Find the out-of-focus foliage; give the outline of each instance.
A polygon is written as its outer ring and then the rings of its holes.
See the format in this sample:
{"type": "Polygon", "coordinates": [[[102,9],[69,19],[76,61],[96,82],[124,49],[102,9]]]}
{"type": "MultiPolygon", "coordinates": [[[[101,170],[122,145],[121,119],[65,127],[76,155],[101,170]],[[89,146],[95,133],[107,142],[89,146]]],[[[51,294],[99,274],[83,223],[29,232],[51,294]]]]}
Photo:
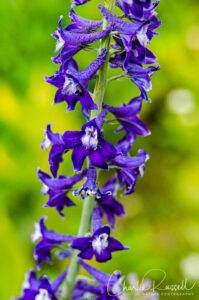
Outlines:
{"type": "MultiPolygon", "coordinates": [[[[157,54],[161,69],[153,78],[152,104],[145,103],[142,117],[152,132],[152,135],[144,139],[138,138],[131,152],[135,154],[138,148],[145,148],[152,158],[147,164],[147,171],[143,179],[139,181],[135,194],[122,200],[128,214],[117,222],[117,230],[115,234],[124,244],[131,247],[130,253],[115,253],[112,261],[100,267],[106,271],[120,270],[125,274],[135,271],[141,278],[147,272],[154,269],[164,270],[167,276],[162,286],[181,283],[184,278],[188,278],[190,285],[199,280],[199,191],[198,176],[199,164],[198,157],[199,141],[198,137],[199,127],[199,81],[198,77],[199,63],[199,3],[194,0],[162,0],[158,9],[159,17],[163,22],[159,37],[154,38],[151,48],[157,54]]],[[[0,56],[0,92],[1,96],[0,119],[0,232],[0,300],[6,300],[13,296],[19,295],[24,273],[34,265],[32,254],[33,247],[30,240],[30,235],[33,230],[33,222],[44,214],[48,216],[47,224],[60,232],[69,232],[75,234],[77,230],[82,201],[77,199],[78,207],[65,210],[66,220],[62,220],[54,210],[41,208],[45,200],[40,193],[41,185],[36,176],[36,169],[39,165],[43,170],[48,171],[47,152],[40,150],[40,142],[43,137],[42,129],[50,122],[55,123],[55,130],[79,129],[83,121],[79,105],[77,112],[65,114],[66,104],[51,107],[55,90],[44,82],[43,76],[53,74],[55,68],[50,60],[56,45],[50,35],[56,28],[60,13],[67,17],[69,2],[62,0],[35,1],[15,0],[7,0],[0,3],[0,35],[1,39],[0,56]]],[[[108,103],[118,105],[121,101],[126,102],[138,92],[129,81],[111,82],[105,96],[108,103]]],[[[100,14],[94,7],[99,2],[93,0],[80,9],[83,17],[99,18],[100,14]]],[[[66,264],[55,261],[55,267],[43,264],[43,270],[54,276],[58,270],[62,270],[66,264]]],[[[95,57],[93,53],[87,52],[84,58],[77,56],[81,68],[85,67],[95,57]]],[[[162,278],[162,271],[152,271],[147,276],[160,282],[162,278]]],[[[71,166],[69,153],[62,169],[66,174],[71,166]]],[[[198,299],[196,286],[192,299],[198,299]]],[[[107,129],[106,135],[110,136],[113,128],[107,129]]],[[[165,297],[165,299],[176,299],[171,295],[165,297]]],[[[163,294],[159,299],[164,299],[163,294]]]]}

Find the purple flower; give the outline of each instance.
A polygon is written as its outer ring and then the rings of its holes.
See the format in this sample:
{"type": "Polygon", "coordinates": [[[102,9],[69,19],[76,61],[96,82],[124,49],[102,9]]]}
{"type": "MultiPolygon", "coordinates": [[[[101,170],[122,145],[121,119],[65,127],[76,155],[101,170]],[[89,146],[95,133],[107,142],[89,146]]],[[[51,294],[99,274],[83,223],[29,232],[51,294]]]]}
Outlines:
{"type": "Polygon", "coordinates": [[[116,166],[117,176],[121,188],[126,187],[124,195],[132,194],[134,191],[134,187],[136,183],[137,177],[138,177],[142,174],[143,166],[146,161],[149,157],[148,156],[144,150],[140,150],[138,151],[139,155],[132,157],[123,155],[119,155],[111,161],[116,166]]]}
{"type": "Polygon", "coordinates": [[[91,0],[73,0],[72,5],[82,5],[88,2],[89,1],[91,0]]]}
{"type": "MultiPolygon", "coordinates": [[[[92,266],[85,263],[84,261],[80,260],[79,262],[84,269],[100,284],[97,286],[88,286],[87,284],[87,291],[92,293],[94,292],[100,296],[94,299],[99,300],[119,300],[119,296],[123,294],[123,290],[122,283],[124,277],[122,277],[119,271],[115,271],[112,275],[102,272],[98,270],[92,266]],[[94,287],[96,289],[93,291],[94,287]]],[[[83,289],[83,285],[82,283],[82,287],[83,289]]]]}
{"type": "Polygon", "coordinates": [[[104,6],[100,4],[98,7],[101,11],[102,14],[107,21],[111,24],[112,28],[112,30],[117,31],[120,33],[127,34],[129,34],[133,36],[144,26],[144,23],[140,25],[141,24],[136,24],[125,21],[117,17],[109,12],[104,6]]]}
{"type": "Polygon", "coordinates": [[[97,176],[97,172],[95,167],[90,166],[87,171],[86,175],[87,179],[83,185],[82,188],[75,190],[73,194],[76,196],[80,196],[81,194],[81,197],[83,200],[87,197],[91,195],[96,195],[96,194],[99,189],[96,183],[97,176]]]}
{"type": "Polygon", "coordinates": [[[47,126],[47,130],[45,131],[44,132],[46,136],[42,142],[41,144],[41,148],[47,150],[48,146],[52,146],[50,151],[49,153],[49,157],[48,161],[50,165],[50,169],[54,177],[56,178],[59,165],[63,160],[62,155],[68,151],[66,148],[61,134],[57,133],[53,133],[51,130],[51,124],[48,124],[47,126]]]}
{"type": "Polygon", "coordinates": [[[36,260],[37,268],[40,269],[40,263],[41,261],[45,261],[49,263],[51,263],[52,259],[51,258],[51,253],[50,251],[54,248],[59,247],[59,244],[71,242],[76,237],[69,235],[59,234],[51,230],[47,230],[45,226],[44,222],[46,219],[46,217],[42,217],[39,224],[35,222],[35,232],[31,235],[33,243],[39,239],[41,240],[36,244],[36,245],[34,249],[34,259],[36,260]]]}
{"type": "Polygon", "coordinates": [[[117,5],[121,8],[127,17],[135,21],[138,19],[146,19],[154,15],[154,13],[153,11],[160,1],[156,1],[154,4],[151,0],[121,0],[121,2],[117,1],[117,5]]]}
{"type": "Polygon", "coordinates": [[[81,17],[72,9],[71,8],[69,16],[71,20],[72,24],[66,27],[67,29],[67,30],[79,32],[89,33],[93,32],[103,26],[103,21],[98,21],[85,19],[81,17]]]}
{"type": "Polygon", "coordinates": [[[58,52],[63,46],[63,48],[60,53],[56,58],[53,58],[53,62],[56,63],[61,63],[66,61],[72,58],[72,56],[76,54],[79,51],[84,48],[89,44],[97,41],[103,38],[107,35],[108,35],[111,29],[111,25],[104,29],[98,32],[93,32],[89,33],[80,31],[74,31],[74,27],[72,31],[68,30],[68,27],[63,28],[61,24],[63,17],[62,15],[58,23],[59,27],[60,28],[51,35],[58,40],[57,41],[55,52],[58,52]]]}
{"type": "Polygon", "coordinates": [[[106,59],[106,50],[102,48],[102,51],[98,58],[93,61],[84,71],[78,72],[78,65],[72,58],[69,62],[68,60],[55,75],[49,77],[45,77],[46,81],[52,85],[58,88],[58,89],[55,95],[54,103],[58,103],[66,101],[68,105],[67,111],[74,110],[76,104],[78,100],[81,102],[83,115],[89,120],[89,110],[94,110],[98,108],[96,104],[93,101],[89,93],[87,88],[89,82],[97,71],[102,66],[106,59]],[[64,70],[61,70],[63,66],[64,70]]]}
{"type": "Polygon", "coordinates": [[[97,207],[95,209],[99,210],[99,215],[102,220],[103,217],[105,213],[107,216],[108,221],[112,228],[114,228],[115,222],[115,216],[125,216],[126,214],[125,212],[122,204],[116,200],[117,179],[117,178],[115,176],[109,180],[104,186],[102,189],[96,196],[97,207]]]}
{"type": "Polygon", "coordinates": [[[25,281],[23,283],[23,289],[22,294],[20,298],[14,298],[17,300],[56,300],[60,299],[55,295],[60,293],[58,289],[64,280],[66,276],[66,271],[61,274],[51,283],[46,275],[44,275],[39,278],[38,279],[34,270],[30,270],[26,275],[25,281]]]}
{"type": "Polygon", "coordinates": [[[117,119],[120,122],[121,126],[117,131],[118,132],[122,130],[125,130],[128,136],[128,139],[131,139],[131,143],[135,141],[136,137],[136,135],[145,136],[149,135],[151,133],[150,132],[144,123],[138,118],[138,114],[140,113],[142,106],[142,101],[140,97],[136,97],[129,102],[129,104],[123,104],[118,107],[114,107],[106,104],[103,104],[104,108],[108,109],[108,111],[112,113],[117,119]]]}
{"type": "Polygon", "coordinates": [[[48,194],[49,198],[48,202],[43,206],[46,207],[55,207],[59,214],[63,217],[65,216],[62,212],[65,206],[69,207],[75,205],[75,203],[71,201],[67,194],[75,184],[83,179],[86,174],[87,170],[85,170],[81,173],[70,177],[65,176],[61,176],[60,175],[58,179],[53,178],[46,173],[38,169],[37,173],[39,178],[43,183],[44,185],[42,189],[42,193],[45,195],[48,194]]]}
{"type": "MultiPolygon", "coordinates": [[[[124,59],[123,66],[125,71],[127,70],[128,64],[130,57],[134,62],[139,63],[142,59],[142,61],[146,60],[146,55],[150,57],[148,58],[153,61],[152,64],[156,58],[155,58],[153,54],[148,50],[144,49],[150,41],[155,34],[158,34],[153,31],[161,25],[161,24],[156,17],[152,15],[152,16],[145,21],[141,21],[137,20],[137,21],[133,23],[127,22],[118,18],[114,15],[113,15],[108,11],[101,5],[97,6],[101,9],[103,15],[106,19],[112,26],[112,28],[121,34],[114,37],[117,43],[114,47],[118,49],[118,43],[120,47],[122,43],[122,45],[125,50],[125,52],[122,51],[122,56],[126,55],[124,59]]],[[[136,1],[140,0],[135,0],[132,4],[133,6],[136,5],[136,1]]],[[[143,2],[139,4],[143,7],[143,2]]]]}
{"type": "Polygon", "coordinates": [[[77,238],[72,242],[71,246],[72,248],[80,250],[80,253],[77,255],[81,258],[91,260],[94,255],[96,259],[99,262],[105,262],[111,259],[112,258],[112,254],[110,254],[114,251],[124,250],[128,250],[130,248],[125,248],[121,243],[112,237],[110,237],[110,227],[106,225],[96,230],[91,237],[81,237],[77,238]]]}
{"type": "Polygon", "coordinates": [[[86,280],[78,280],[73,291],[72,299],[74,300],[83,299],[95,299],[97,298],[93,298],[93,294],[96,295],[100,294],[101,292],[101,287],[98,285],[92,285],[86,280]]]}
{"type": "MultiPolygon", "coordinates": [[[[142,65],[143,64],[152,64],[156,63],[157,59],[155,55],[149,50],[142,45],[140,43],[137,37],[137,36],[132,39],[130,35],[118,35],[114,36],[116,43],[117,44],[112,45],[112,47],[119,50],[120,49],[121,51],[118,58],[122,59],[123,63],[123,68],[126,72],[128,67],[129,61],[138,64],[142,65]]],[[[118,56],[116,53],[115,57],[117,58],[118,56]]]]}
{"type": "Polygon", "coordinates": [[[98,116],[82,126],[82,131],[66,131],[63,136],[63,140],[67,149],[73,149],[72,156],[72,160],[75,173],[81,170],[84,161],[87,156],[89,157],[90,163],[93,166],[101,168],[106,169],[108,168],[107,161],[112,159],[117,154],[117,150],[109,143],[103,138],[101,129],[105,118],[108,111],[104,110],[98,116]]]}
{"type": "MultiPolygon", "coordinates": [[[[129,61],[127,69],[127,73],[129,77],[136,85],[140,90],[141,92],[141,97],[146,100],[149,100],[148,96],[146,92],[146,91],[150,91],[152,88],[151,78],[150,78],[154,73],[156,71],[160,69],[159,65],[155,67],[154,66],[150,66],[146,68],[145,68],[140,65],[129,61]]],[[[113,58],[110,59],[110,63],[111,62],[113,67],[119,67],[123,68],[124,63],[123,59],[121,55],[118,55],[113,58]]]]}

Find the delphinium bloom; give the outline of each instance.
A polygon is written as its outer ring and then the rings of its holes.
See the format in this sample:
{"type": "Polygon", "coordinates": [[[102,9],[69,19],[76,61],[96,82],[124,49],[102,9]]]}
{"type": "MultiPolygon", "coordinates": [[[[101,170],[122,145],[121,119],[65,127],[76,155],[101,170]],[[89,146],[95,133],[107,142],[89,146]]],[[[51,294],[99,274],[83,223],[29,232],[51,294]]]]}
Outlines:
{"type": "Polygon", "coordinates": [[[106,57],[106,50],[102,48],[102,53],[98,57],[89,67],[82,71],[78,73],[78,66],[75,60],[71,59],[64,64],[56,74],[50,77],[45,77],[46,81],[51,84],[58,88],[58,90],[55,95],[54,103],[58,103],[66,101],[68,105],[68,111],[74,110],[76,104],[78,100],[81,102],[83,115],[87,118],[89,118],[89,110],[93,110],[98,108],[96,104],[93,101],[87,88],[89,81],[105,61],[106,57]]]}
{"type": "Polygon", "coordinates": [[[35,222],[35,231],[32,235],[32,241],[34,242],[38,240],[39,239],[40,240],[36,245],[34,249],[34,260],[35,258],[37,264],[37,268],[40,269],[40,262],[43,261],[50,263],[52,262],[51,255],[51,249],[59,247],[60,244],[67,243],[71,242],[75,237],[70,235],[60,234],[55,232],[51,230],[47,230],[44,223],[46,217],[42,217],[39,224],[35,222]]]}
{"type": "Polygon", "coordinates": [[[144,164],[148,158],[148,156],[145,151],[146,150],[139,150],[139,154],[137,156],[133,157],[121,155],[118,156],[114,159],[112,161],[116,168],[117,176],[117,178],[119,182],[121,188],[126,187],[124,195],[131,194],[134,192],[134,188],[137,180],[137,177],[139,177],[140,173],[138,170],[143,167],[144,164]]]}
{"type": "Polygon", "coordinates": [[[136,135],[145,136],[149,135],[150,133],[149,129],[146,126],[139,118],[138,115],[140,113],[142,106],[142,98],[138,97],[133,99],[127,104],[123,104],[118,107],[114,107],[106,104],[103,105],[106,109],[114,115],[121,125],[121,127],[116,131],[118,132],[122,130],[125,130],[129,140],[131,139],[132,144],[136,139],[136,135]]]}
{"type": "MultiPolygon", "coordinates": [[[[34,271],[30,272],[24,287],[21,300],[56,300],[60,298],[64,300],[78,299],[119,300],[123,292],[122,284],[123,278],[119,272],[115,272],[111,275],[101,272],[84,261],[94,259],[99,263],[103,263],[112,259],[112,253],[129,249],[112,236],[110,227],[115,228],[115,219],[125,215],[125,207],[117,198],[119,192],[123,192],[123,196],[133,194],[137,180],[143,175],[146,168],[145,164],[149,157],[145,150],[140,150],[135,154],[134,146],[137,136],[144,137],[150,135],[150,130],[139,117],[143,104],[143,100],[149,100],[148,91],[152,88],[151,77],[159,68],[156,57],[147,47],[154,36],[158,34],[156,30],[161,24],[157,17],[155,9],[160,1],[153,2],[149,0],[112,0],[106,1],[105,5],[98,5],[102,18],[97,20],[89,20],[76,13],[76,6],[87,5],[88,0],[73,0],[69,14],[71,23],[62,28],[62,15],[58,23],[58,29],[52,34],[56,41],[55,52],[60,52],[51,60],[58,66],[58,70],[50,77],[45,76],[46,81],[57,88],[54,99],[54,103],[67,102],[67,112],[75,109],[79,100],[82,107],[82,117],[79,121],[85,120],[78,131],[64,129],[62,133],[51,131],[51,124],[47,125],[44,138],[41,144],[41,148],[46,150],[50,148],[48,159],[51,175],[38,169],[38,176],[43,184],[42,193],[49,196],[48,202],[43,206],[55,208],[64,219],[63,208],[69,209],[76,204],[74,197],[81,197],[83,204],[81,219],[77,235],[61,234],[46,228],[44,223],[45,217],[41,218],[39,224],[35,223],[36,230],[32,237],[33,242],[37,242],[34,249],[34,257],[38,270],[42,261],[49,263],[53,262],[54,249],[58,249],[57,258],[70,260],[66,270],[51,284],[45,275],[37,279],[34,271]],[[119,107],[114,106],[104,98],[105,88],[109,82],[121,77],[126,77],[138,87],[138,95],[129,101],[122,103],[125,99],[121,96],[121,103],[119,107]],[[104,132],[104,123],[110,124],[113,120],[118,126],[116,133],[121,131],[125,134],[113,146],[104,132]],[[77,53],[85,50],[94,51],[97,57],[83,71],[78,65],[77,53]],[[60,164],[63,163],[66,155],[71,157],[74,174],[70,177],[59,173],[60,164]],[[96,282],[92,283],[87,279],[77,277],[80,267],[87,271],[96,282]],[[122,69],[122,74],[107,78],[107,68],[122,69]],[[114,11],[116,5],[121,11],[117,16],[114,11]],[[62,291],[59,287],[66,277],[62,291]],[[105,216],[109,224],[103,225],[105,216]],[[99,179],[107,177],[103,184],[99,179]],[[107,119],[111,113],[114,119],[107,119]],[[94,86],[89,84],[95,81],[94,86]]],[[[70,220],[67,213],[68,226],[70,226],[70,220]]],[[[68,170],[69,166],[65,166],[64,170],[68,170]]]]}
{"type": "Polygon", "coordinates": [[[44,275],[39,278],[37,278],[37,276],[34,270],[31,270],[30,272],[26,274],[26,278],[24,282],[23,283],[23,287],[22,294],[20,298],[14,298],[17,300],[59,300],[58,295],[60,294],[59,289],[60,286],[64,280],[66,276],[66,271],[61,274],[51,283],[46,275],[44,275]]]}
{"type": "Polygon", "coordinates": [[[67,194],[76,183],[82,180],[85,176],[87,172],[87,170],[85,170],[81,173],[73,176],[71,177],[63,176],[63,175],[58,177],[57,179],[52,177],[39,169],[37,173],[39,178],[43,183],[42,192],[43,196],[49,195],[49,199],[48,202],[43,206],[46,207],[55,207],[59,214],[63,217],[65,216],[62,212],[65,206],[70,207],[70,206],[74,206],[75,204],[67,195],[67,194]]]}
{"type": "Polygon", "coordinates": [[[97,194],[96,197],[96,201],[97,205],[95,209],[98,210],[100,220],[104,218],[103,217],[105,214],[109,223],[112,228],[114,228],[115,224],[115,217],[118,216],[118,217],[125,216],[126,214],[123,206],[120,202],[116,200],[117,194],[117,188],[118,186],[116,177],[114,177],[109,180],[97,194]]]}
{"type": "Polygon", "coordinates": [[[121,243],[112,237],[110,235],[110,227],[106,225],[97,229],[92,235],[91,237],[81,237],[73,240],[72,244],[71,245],[72,248],[80,250],[79,257],[90,260],[94,255],[98,262],[106,262],[106,261],[111,259],[112,257],[112,252],[122,250],[127,250],[130,248],[125,248],[121,243]]]}
{"type": "Polygon", "coordinates": [[[82,168],[83,162],[88,155],[91,165],[101,168],[108,169],[107,160],[111,160],[111,159],[116,156],[117,152],[116,148],[103,138],[102,129],[103,122],[106,115],[108,111],[104,111],[98,116],[82,126],[82,131],[66,131],[63,135],[57,134],[52,134],[51,130],[49,125],[47,128],[46,134],[52,145],[49,155],[49,162],[54,176],[58,168],[59,164],[63,159],[62,158],[63,154],[72,149],[72,160],[74,168],[74,172],[79,172],[82,168]]]}
{"type": "Polygon", "coordinates": [[[90,265],[86,264],[85,262],[81,260],[80,263],[83,268],[97,281],[98,285],[94,287],[96,288],[93,292],[93,286],[87,286],[87,291],[90,291],[91,293],[95,292],[95,294],[99,295],[94,299],[101,300],[119,300],[120,295],[122,295],[123,291],[122,282],[124,278],[121,276],[120,272],[116,271],[111,275],[108,274],[100,271],[90,265]]]}

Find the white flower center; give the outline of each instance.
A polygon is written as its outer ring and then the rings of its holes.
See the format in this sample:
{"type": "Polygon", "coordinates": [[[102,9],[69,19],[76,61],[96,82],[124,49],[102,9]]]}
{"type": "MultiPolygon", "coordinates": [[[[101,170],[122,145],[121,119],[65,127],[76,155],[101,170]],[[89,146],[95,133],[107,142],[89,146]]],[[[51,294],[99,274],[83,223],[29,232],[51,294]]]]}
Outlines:
{"type": "Polygon", "coordinates": [[[51,299],[48,294],[48,291],[45,289],[39,289],[39,293],[35,298],[35,300],[51,300],[51,299]]]}
{"type": "Polygon", "coordinates": [[[111,290],[112,294],[116,296],[122,295],[123,291],[122,285],[121,285],[124,278],[125,277],[120,277],[113,286],[111,290]]]}
{"type": "Polygon", "coordinates": [[[137,34],[137,36],[136,34],[138,40],[143,47],[146,47],[149,41],[148,37],[147,36],[148,24],[144,26],[143,26],[139,32],[137,34]]]}
{"type": "MultiPolygon", "coordinates": [[[[42,141],[41,144],[41,148],[46,150],[46,152],[48,148],[51,144],[51,142],[47,135],[46,136],[42,141]]],[[[45,133],[46,135],[46,132],[45,133]]]]}
{"type": "Polygon", "coordinates": [[[66,76],[65,79],[65,80],[63,88],[63,92],[69,95],[71,95],[75,93],[77,89],[77,87],[73,79],[71,78],[66,76]]]}
{"type": "Polygon", "coordinates": [[[57,36],[58,34],[58,39],[57,40],[55,52],[58,52],[65,43],[65,42],[61,36],[62,35],[58,32],[60,31],[56,31],[57,36]]]}
{"type": "Polygon", "coordinates": [[[91,149],[96,150],[98,145],[98,134],[97,129],[96,129],[92,126],[90,127],[86,127],[85,131],[85,135],[83,136],[81,140],[83,145],[88,149],[91,149]]]}
{"type": "Polygon", "coordinates": [[[43,184],[41,191],[43,195],[46,195],[48,192],[49,191],[49,187],[45,184],[43,184]]]}
{"type": "Polygon", "coordinates": [[[108,234],[104,233],[103,233],[97,237],[93,240],[92,245],[93,249],[99,254],[105,249],[108,247],[108,234]]]}
{"type": "Polygon", "coordinates": [[[35,232],[31,235],[31,238],[33,243],[37,241],[38,239],[42,238],[42,234],[40,230],[40,226],[39,223],[35,222],[34,224],[35,228],[35,232]]]}

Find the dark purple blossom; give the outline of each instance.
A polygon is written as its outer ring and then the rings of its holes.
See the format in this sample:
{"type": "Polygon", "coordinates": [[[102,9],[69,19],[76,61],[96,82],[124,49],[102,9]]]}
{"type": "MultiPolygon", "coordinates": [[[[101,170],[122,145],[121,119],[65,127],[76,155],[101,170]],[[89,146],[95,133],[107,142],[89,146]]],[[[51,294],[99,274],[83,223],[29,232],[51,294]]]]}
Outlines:
{"type": "MultiPolygon", "coordinates": [[[[130,79],[134,82],[136,86],[140,89],[141,93],[141,97],[146,100],[149,100],[148,96],[146,92],[151,90],[152,88],[151,78],[150,78],[154,73],[156,71],[160,69],[159,65],[155,67],[156,66],[150,66],[146,68],[145,68],[140,65],[129,61],[127,69],[127,74],[130,79]]],[[[113,67],[118,67],[123,68],[124,64],[124,63],[123,59],[121,55],[118,55],[113,58],[109,59],[113,67]]]]}
{"type": "MultiPolygon", "coordinates": [[[[112,275],[102,272],[98,270],[92,266],[85,263],[84,261],[80,260],[80,263],[83,268],[97,281],[99,285],[95,286],[87,285],[87,291],[93,293],[95,292],[98,296],[94,299],[99,300],[119,300],[119,296],[123,294],[123,290],[122,283],[124,277],[122,277],[119,271],[115,271],[112,275]]],[[[82,283],[82,287],[83,289],[83,285],[82,283]]]]}
{"type": "Polygon", "coordinates": [[[67,30],[79,32],[89,33],[93,32],[103,26],[103,21],[98,21],[85,19],[79,16],[74,10],[75,9],[71,9],[70,12],[69,16],[71,20],[72,24],[66,27],[67,29],[67,30]]]}
{"type": "MultiPolygon", "coordinates": [[[[126,52],[122,52],[122,56],[125,56],[123,63],[123,67],[126,72],[128,64],[130,58],[136,63],[144,63],[144,59],[146,61],[148,55],[151,62],[151,59],[154,64],[155,57],[150,51],[145,48],[155,34],[158,34],[154,30],[158,28],[161,24],[156,17],[152,15],[147,21],[143,21],[132,23],[122,20],[114,15],[107,11],[104,6],[100,5],[98,6],[101,10],[103,15],[106,19],[112,26],[113,30],[117,31],[121,34],[114,37],[117,43],[114,47],[116,48],[122,44],[126,52]]],[[[136,5],[136,1],[140,0],[135,0],[131,5],[136,5]]],[[[144,2],[141,3],[141,7],[144,2]]]]}
{"type": "Polygon", "coordinates": [[[76,6],[81,5],[82,5],[88,2],[89,1],[91,0],[73,0],[72,5],[78,5],[76,6]]]}
{"type": "Polygon", "coordinates": [[[136,183],[138,175],[140,176],[142,172],[144,164],[149,157],[144,150],[140,150],[138,151],[139,155],[132,157],[123,155],[119,155],[115,158],[112,160],[112,164],[114,164],[117,168],[117,177],[121,188],[125,187],[126,186],[124,195],[126,195],[130,194],[134,192],[134,187],[136,183]],[[139,172],[137,171],[140,170],[139,172]]]}
{"type": "Polygon", "coordinates": [[[121,38],[122,41],[126,51],[129,56],[130,50],[134,47],[132,46],[137,43],[141,46],[145,48],[155,34],[158,34],[153,31],[161,25],[161,22],[158,21],[156,17],[154,17],[146,21],[142,22],[133,23],[125,21],[111,14],[103,5],[99,5],[98,7],[100,8],[102,13],[105,18],[111,25],[113,30],[117,31],[120,35],[121,36],[116,35],[117,38],[121,38]]]}
{"type": "Polygon", "coordinates": [[[117,150],[121,153],[125,155],[127,155],[131,149],[132,148],[132,144],[133,144],[135,140],[134,141],[134,136],[132,134],[128,133],[120,140],[119,140],[116,146],[117,150]]]}
{"type": "Polygon", "coordinates": [[[74,300],[83,299],[97,299],[92,297],[94,297],[94,295],[97,295],[101,293],[101,287],[98,285],[94,285],[90,284],[87,280],[78,280],[73,291],[72,299],[74,300]]]}
{"type": "Polygon", "coordinates": [[[104,139],[102,133],[101,129],[106,115],[109,112],[105,110],[99,114],[96,118],[83,125],[81,131],[66,131],[63,136],[63,140],[67,149],[73,149],[72,156],[72,160],[75,173],[81,170],[84,161],[87,156],[89,157],[90,163],[92,166],[101,168],[106,169],[108,168],[107,161],[112,159],[117,154],[117,150],[108,142],[104,139]]]}
{"type": "Polygon", "coordinates": [[[70,177],[65,176],[61,176],[60,175],[58,179],[56,179],[50,176],[46,173],[38,169],[37,173],[39,178],[43,183],[44,184],[42,190],[44,197],[47,193],[49,195],[49,199],[47,203],[43,206],[46,207],[55,207],[59,214],[63,217],[65,216],[62,212],[62,211],[66,205],[68,207],[76,205],[73,201],[71,201],[67,194],[75,184],[83,179],[86,174],[87,170],[85,170],[81,173],[70,177]]]}
{"type": "Polygon", "coordinates": [[[64,280],[66,276],[66,272],[61,273],[55,280],[51,283],[46,275],[44,275],[39,278],[38,279],[34,270],[30,270],[26,275],[25,281],[23,283],[23,289],[22,294],[20,298],[14,298],[17,300],[58,300],[57,294],[59,294],[59,290],[58,290],[60,286],[64,280]]]}
{"type": "Polygon", "coordinates": [[[90,166],[87,171],[86,175],[87,179],[83,185],[82,188],[76,190],[72,193],[76,196],[80,196],[81,194],[81,198],[84,199],[89,196],[92,195],[96,195],[96,194],[99,189],[96,182],[97,176],[97,171],[95,167],[90,166]]]}
{"type": "Polygon", "coordinates": [[[115,222],[115,216],[125,216],[126,214],[123,206],[120,202],[116,200],[117,182],[117,178],[115,175],[114,177],[110,179],[98,193],[96,196],[97,207],[94,209],[98,210],[98,213],[101,220],[105,214],[107,217],[108,221],[112,228],[114,228],[115,222]]]}
{"type": "Polygon", "coordinates": [[[127,104],[121,104],[119,107],[115,107],[105,104],[103,106],[116,117],[119,122],[120,122],[121,126],[117,131],[125,130],[128,136],[128,139],[131,139],[131,142],[134,142],[136,138],[136,135],[145,136],[149,135],[151,133],[150,132],[144,123],[139,119],[138,114],[140,113],[142,106],[142,101],[140,97],[137,97],[133,99],[126,105],[127,104]]]}
{"type": "Polygon", "coordinates": [[[103,38],[107,35],[108,35],[111,29],[111,25],[104,29],[98,32],[93,32],[89,33],[81,30],[79,31],[75,31],[73,27],[71,31],[67,27],[63,28],[61,24],[63,17],[62,15],[58,23],[59,27],[57,31],[55,31],[52,35],[57,41],[55,52],[58,52],[62,47],[62,49],[59,55],[55,58],[53,60],[54,63],[60,63],[65,62],[70,59],[79,51],[87,46],[87,45],[97,41],[103,38]]]}
{"type": "Polygon", "coordinates": [[[40,263],[41,261],[45,261],[49,263],[51,263],[52,259],[51,258],[51,250],[54,248],[59,247],[60,244],[70,242],[75,239],[75,237],[70,235],[66,235],[57,233],[51,230],[47,230],[44,223],[46,217],[42,217],[39,224],[35,222],[35,231],[32,235],[32,241],[34,242],[40,239],[40,240],[36,245],[34,249],[34,259],[36,260],[37,268],[40,269],[40,263]]]}
{"type": "MultiPolygon", "coordinates": [[[[129,61],[133,63],[140,64],[140,65],[144,64],[144,65],[156,63],[157,59],[155,55],[148,49],[141,45],[136,36],[132,41],[131,36],[127,35],[117,35],[113,37],[115,38],[116,44],[111,45],[115,49],[120,50],[119,58],[122,59],[123,63],[123,68],[126,72],[128,67],[129,61]]],[[[114,57],[118,57],[117,53],[114,57]]]]}
{"type": "Polygon", "coordinates": [[[45,131],[44,132],[46,136],[45,137],[41,144],[41,148],[47,150],[48,147],[51,146],[51,149],[49,153],[49,157],[48,161],[50,165],[50,169],[54,177],[56,178],[59,165],[63,160],[62,155],[68,151],[66,148],[61,134],[57,133],[53,133],[51,130],[51,125],[53,124],[48,124],[47,126],[47,130],[45,131]]]}
{"type": "Polygon", "coordinates": [[[66,62],[56,74],[49,77],[45,77],[46,81],[52,85],[58,88],[58,89],[55,95],[54,103],[58,103],[66,101],[68,105],[67,111],[74,110],[76,104],[78,100],[81,102],[83,115],[89,120],[89,110],[94,110],[98,108],[96,104],[93,101],[88,91],[88,84],[89,82],[101,66],[102,66],[106,59],[106,50],[102,48],[102,51],[98,58],[93,61],[84,71],[78,72],[78,66],[76,62],[72,59],[66,62]],[[62,67],[65,68],[62,70],[62,67]]]}
{"type": "Polygon", "coordinates": [[[135,21],[138,20],[142,20],[147,19],[155,15],[154,11],[155,7],[159,4],[160,1],[153,2],[150,0],[123,0],[119,1],[119,0],[117,2],[117,6],[120,7],[128,18],[135,21]]]}
{"type": "Polygon", "coordinates": [[[96,230],[91,237],[81,237],[74,239],[71,245],[72,248],[80,250],[79,257],[90,260],[95,256],[96,260],[99,262],[105,262],[111,259],[112,257],[112,252],[122,250],[127,250],[130,248],[125,248],[121,243],[112,237],[110,235],[110,227],[106,225],[96,230]]]}
{"type": "Polygon", "coordinates": [[[104,6],[100,4],[98,7],[101,11],[102,14],[107,21],[111,24],[112,28],[112,30],[117,31],[120,33],[127,34],[129,34],[133,36],[145,25],[143,24],[136,24],[129,22],[123,20],[110,13],[104,6]]]}

